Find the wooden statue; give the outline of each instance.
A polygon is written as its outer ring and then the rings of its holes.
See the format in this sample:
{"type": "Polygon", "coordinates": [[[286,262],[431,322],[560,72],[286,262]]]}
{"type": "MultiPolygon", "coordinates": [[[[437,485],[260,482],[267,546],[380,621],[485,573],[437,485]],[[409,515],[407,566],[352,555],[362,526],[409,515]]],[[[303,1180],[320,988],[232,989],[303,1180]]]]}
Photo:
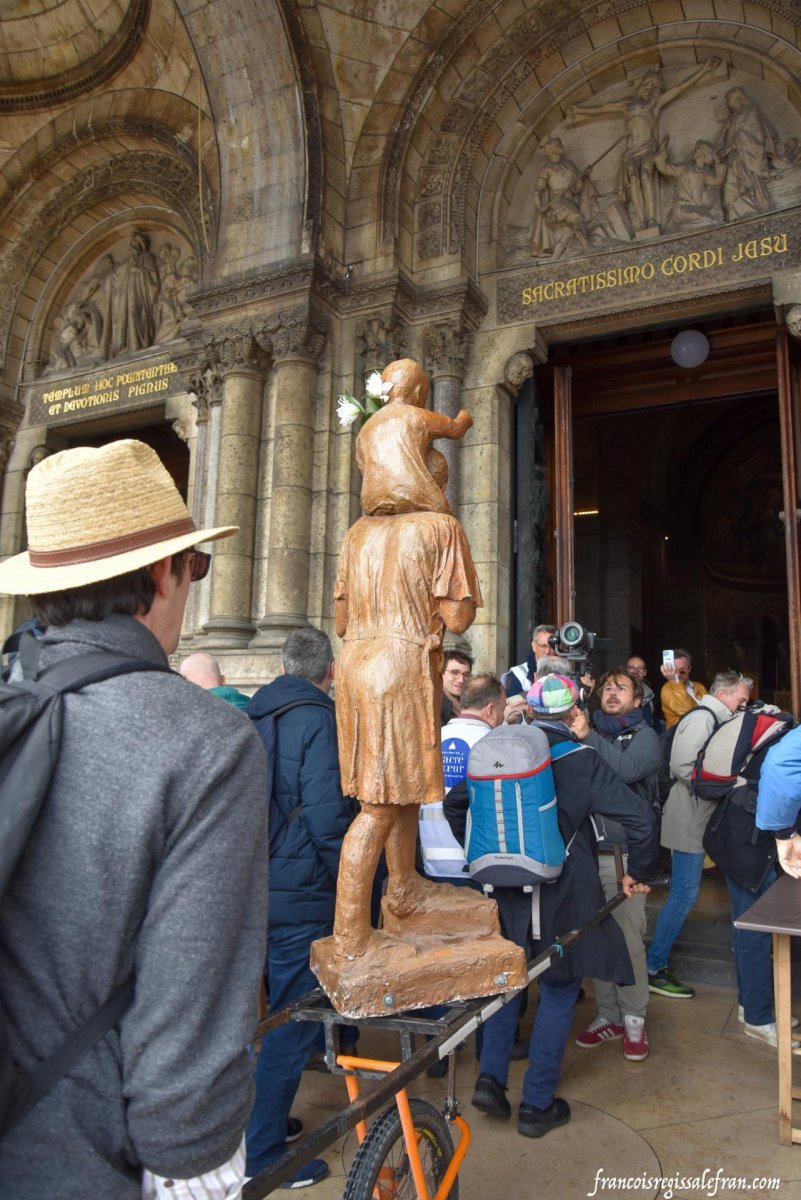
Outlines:
{"type": "Polygon", "coordinates": [[[357,460],[363,472],[362,504],[365,514],[348,531],[341,552],[335,588],[336,631],[345,640],[337,665],[337,720],[343,791],[359,797],[362,809],[346,836],[341,853],[334,936],[313,944],[311,965],[338,1010],[361,1015],[490,992],[522,983],[522,952],[499,937],[495,905],[469,890],[426,880],[414,871],[419,805],[444,798],[440,732],[442,645],[444,630],[462,634],[472,622],[482,598],[467,539],[441,491],[448,475],[444,456],[430,447],[433,437],[461,438],[473,422],[464,410],[454,419],[425,409],[429,380],[413,360],[399,360],[386,368],[381,379],[393,383],[386,406],[367,421],[357,438],[357,460]],[[387,851],[388,883],[383,905],[384,930],[373,931],[369,914],[372,882],[382,850],[387,851]]]}

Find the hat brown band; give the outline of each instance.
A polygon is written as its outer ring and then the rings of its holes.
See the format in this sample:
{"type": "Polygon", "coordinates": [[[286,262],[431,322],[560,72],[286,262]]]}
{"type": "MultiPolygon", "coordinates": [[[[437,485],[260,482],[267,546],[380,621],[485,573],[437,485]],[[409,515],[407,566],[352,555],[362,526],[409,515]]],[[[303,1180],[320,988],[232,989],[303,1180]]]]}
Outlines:
{"type": "Polygon", "coordinates": [[[29,549],[29,560],[32,566],[41,567],[59,567],[85,563],[119,555],[170,539],[194,532],[197,528],[192,519],[188,517],[142,531],[109,540],[61,550],[45,551],[29,549]]]}

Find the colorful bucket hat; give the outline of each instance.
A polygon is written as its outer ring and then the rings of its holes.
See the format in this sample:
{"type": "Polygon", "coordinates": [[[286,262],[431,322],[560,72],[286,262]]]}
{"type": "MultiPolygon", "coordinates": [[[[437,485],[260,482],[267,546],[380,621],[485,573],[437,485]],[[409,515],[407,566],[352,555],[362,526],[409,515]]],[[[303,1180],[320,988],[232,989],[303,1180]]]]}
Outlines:
{"type": "Polygon", "coordinates": [[[578,701],[579,697],[577,688],[571,680],[565,676],[556,674],[551,674],[536,680],[527,693],[527,703],[537,713],[545,716],[552,715],[556,716],[568,712],[578,701]]]}

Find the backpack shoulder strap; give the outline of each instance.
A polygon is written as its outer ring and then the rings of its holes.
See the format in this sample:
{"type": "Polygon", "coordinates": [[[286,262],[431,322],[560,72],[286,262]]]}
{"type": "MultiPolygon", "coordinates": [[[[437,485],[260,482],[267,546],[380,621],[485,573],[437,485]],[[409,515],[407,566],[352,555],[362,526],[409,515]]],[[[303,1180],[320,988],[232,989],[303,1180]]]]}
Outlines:
{"type": "MultiPolygon", "coordinates": [[[[308,698],[289,702],[270,713],[261,715],[269,715],[275,720],[289,710],[304,706],[315,706],[324,708],[334,715],[334,710],[332,704],[326,701],[308,698]]],[[[255,716],[253,720],[260,720],[262,716],[255,716]]]]}
{"type": "Polygon", "coordinates": [[[556,742],[550,745],[550,753],[552,760],[558,760],[574,752],[585,749],[582,743],[568,739],[564,739],[556,742]]]}
{"type": "Polygon", "coordinates": [[[71,692],[115,676],[146,671],[174,674],[173,670],[167,665],[147,661],[105,650],[91,650],[70,656],[39,671],[38,667],[40,642],[27,632],[20,642],[20,657],[23,673],[22,687],[28,684],[44,684],[59,692],[71,692]]]}
{"type": "Polygon", "coordinates": [[[132,1003],[134,995],[134,980],[132,975],[117,988],[103,1005],[99,1008],[62,1043],[57,1050],[23,1077],[16,1089],[0,1130],[0,1136],[4,1136],[25,1117],[28,1113],[52,1088],[61,1079],[118,1023],[132,1003]]]}

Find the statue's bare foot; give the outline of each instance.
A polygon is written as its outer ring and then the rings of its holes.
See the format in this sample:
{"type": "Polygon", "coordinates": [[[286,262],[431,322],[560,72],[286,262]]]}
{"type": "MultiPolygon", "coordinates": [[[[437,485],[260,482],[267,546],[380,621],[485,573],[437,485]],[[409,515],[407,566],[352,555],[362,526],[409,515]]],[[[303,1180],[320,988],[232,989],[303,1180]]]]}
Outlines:
{"type": "Polygon", "coordinates": [[[460,890],[446,883],[433,883],[416,874],[397,882],[390,881],[387,885],[384,903],[394,917],[401,919],[412,916],[417,910],[442,901],[448,892],[456,892],[460,890]]]}
{"type": "Polygon", "coordinates": [[[336,933],[333,939],[335,955],[337,959],[351,960],[362,957],[380,940],[380,933],[370,928],[363,931],[351,932],[341,935],[336,933]]]}

